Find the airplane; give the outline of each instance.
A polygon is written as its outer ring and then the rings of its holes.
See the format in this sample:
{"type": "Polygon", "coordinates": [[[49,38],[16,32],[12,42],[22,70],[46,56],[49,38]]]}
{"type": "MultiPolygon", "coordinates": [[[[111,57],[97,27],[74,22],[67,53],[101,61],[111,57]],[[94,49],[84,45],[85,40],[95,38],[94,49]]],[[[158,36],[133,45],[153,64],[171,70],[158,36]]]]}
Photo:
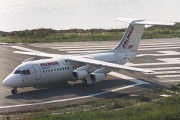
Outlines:
{"type": "Polygon", "coordinates": [[[8,75],[3,81],[2,84],[5,86],[14,88],[11,91],[12,94],[17,94],[17,88],[31,87],[37,85],[50,83],[57,82],[62,82],[71,81],[75,82],[78,80],[82,80],[85,85],[91,85],[95,83],[100,82],[106,77],[109,72],[123,70],[133,72],[149,73],[154,72],[149,70],[138,68],[125,66],[124,64],[132,60],[136,57],[137,51],[145,25],[173,25],[174,23],[159,22],[153,21],[149,21],[142,19],[121,18],[117,18],[116,21],[122,21],[120,22],[130,23],[119,43],[116,47],[110,50],[99,52],[82,54],[66,55],[57,54],[53,54],[38,52],[34,52],[14,51],[14,53],[29,55],[34,56],[23,61],[20,65],[15,68],[13,72],[8,75]],[[36,56],[43,57],[43,59],[35,59],[36,56]]]}

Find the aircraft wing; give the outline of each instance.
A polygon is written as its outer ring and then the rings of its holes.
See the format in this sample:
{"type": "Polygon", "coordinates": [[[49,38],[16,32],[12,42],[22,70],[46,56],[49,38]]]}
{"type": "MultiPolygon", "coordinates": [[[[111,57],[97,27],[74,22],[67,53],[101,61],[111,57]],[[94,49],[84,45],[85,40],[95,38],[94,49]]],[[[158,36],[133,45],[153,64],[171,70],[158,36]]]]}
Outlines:
{"type": "Polygon", "coordinates": [[[37,53],[29,52],[18,51],[14,51],[14,53],[29,55],[35,56],[48,57],[52,57],[50,58],[56,57],[60,57],[64,56],[63,57],[70,60],[71,61],[78,62],[82,63],[89,64],[97,66],[107,67],[113,69],[120,69],[130,71],[132,71],[146,73],[150,73],[155,72],[150,70],[138,68],[126,66],[124,65],[122,65],[111,63],[106,62],[93,59],[83,57],[79,56],[67,55],[51,54],[38,52],[37,53]]]}
{"type": "Polygon", "coordinates": [[[15,53],[22,54],[34,56],[46,57],[50,57],[51,58],[59,56],[63,56],[64,55],[56,54],[51,54],[40,52],[33,52],[35,53],[31,52],[17,51],[12,52],[15,53]]]}
{"type": "Polygon", "coordinates": [[[132,71],[146,73],[150,73],[155,72],[150,70],[138,68],[125,66],[126,65],[122,65],[111,63],[106,62],[92,59],[82,57],[78,56],[70,56],[67,58],[71,61],[79,62],[87,64],[91,64],[92,65],[106,67],[114,69],[120,69],[130,71],[132,71]]]}

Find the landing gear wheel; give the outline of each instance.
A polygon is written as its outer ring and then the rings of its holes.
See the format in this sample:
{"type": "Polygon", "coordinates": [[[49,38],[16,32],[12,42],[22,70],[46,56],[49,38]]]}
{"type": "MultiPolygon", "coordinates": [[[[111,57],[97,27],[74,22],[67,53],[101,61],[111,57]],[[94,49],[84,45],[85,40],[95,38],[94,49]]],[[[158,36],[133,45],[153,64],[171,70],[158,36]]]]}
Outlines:
{"type": "Polygon", "coordinates": [[[87,81],[88,80],[83,79],[83,82],[85,86],[92,86],[92,84],[88,84],[87,81]]]}
{"type": "Polygon", "coordinates": [[[12,89],[11,92],[13,95],[16,94],[17,94],[17,89],[12,89]]]}

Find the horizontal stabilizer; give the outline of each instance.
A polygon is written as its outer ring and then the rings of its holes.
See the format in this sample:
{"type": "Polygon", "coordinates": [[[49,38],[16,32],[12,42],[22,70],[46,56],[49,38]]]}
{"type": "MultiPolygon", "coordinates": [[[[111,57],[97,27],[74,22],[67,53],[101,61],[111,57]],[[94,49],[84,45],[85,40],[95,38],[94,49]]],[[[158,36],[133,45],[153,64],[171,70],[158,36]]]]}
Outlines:
{"type": "Polygon", "coordinates": [[[170,25],[171,26],[175,24],[176,23],[159,22],[160,21],[148,21],[143,19],[139,19],[127,18],[118,18],[114,20],[119,21],[121,21],[122,22],[134,24],[147,25],[170,25]]]}

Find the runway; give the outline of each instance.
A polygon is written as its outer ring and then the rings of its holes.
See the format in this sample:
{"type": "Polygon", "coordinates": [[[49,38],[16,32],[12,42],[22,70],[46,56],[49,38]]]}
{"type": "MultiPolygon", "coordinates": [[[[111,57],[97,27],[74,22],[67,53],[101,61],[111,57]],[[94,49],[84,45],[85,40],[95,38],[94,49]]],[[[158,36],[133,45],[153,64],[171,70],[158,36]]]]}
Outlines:
{"type": "MultiPolygon", "coordinates": [[[[127,63],[126,65],[140,68],[144,68],[156,71],[155,73],[146,75],[141,75],[132,73],[124,72],[119,73],[115,72],[110,73],[105,80],[90,87],[85,86],[79,81],[76,83],[71,82],[67,83],[58,83],[33,87],[24,88],[24,89],[18,88],[18,95],[11,95],[11,89],[0,85],[0,112],[14,111],[29,110],[43,108],[43,107],[60,105],[72,103],[79,103],[93,100],[97,99],[106,98],[114,96],[122,96],[130,94],[149,89],[158,88],[156,87],[166,88],[168,85],[177,84],[180,82],[180,38],[172,38],[170,39],[151,39],[141,40],[140,46],[139,46],[137,58],[134,59],[131,63],[127,63]]],[[[25,59],[29,58],[29,56],[16,54],[13,54],[13,51],[19,51],[40,52],[44,52],[58,54],[80,54],[88,52],[92,52],[111,49],[117,45],[119,41],[103,41],[99,42],[81,42],[59,43],[45,43],[23,44],[16,44],[0,45],[0,56],[1,54],[0,63],[0,82],[2,82],[5,77],[18,65],[25,59]]]]}

